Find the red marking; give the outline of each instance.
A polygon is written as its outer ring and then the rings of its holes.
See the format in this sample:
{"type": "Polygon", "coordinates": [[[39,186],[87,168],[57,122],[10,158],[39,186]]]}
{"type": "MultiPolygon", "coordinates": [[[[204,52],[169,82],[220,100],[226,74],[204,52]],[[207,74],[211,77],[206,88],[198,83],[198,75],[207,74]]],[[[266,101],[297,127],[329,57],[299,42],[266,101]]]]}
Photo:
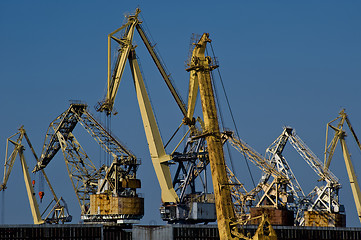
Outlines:
{"type": "Polygon", "coordinates": [[[39,195],[41,201],[42,203],[42,200],[45,194],[42,190],[41,192],[40,190],[39,195]]]}

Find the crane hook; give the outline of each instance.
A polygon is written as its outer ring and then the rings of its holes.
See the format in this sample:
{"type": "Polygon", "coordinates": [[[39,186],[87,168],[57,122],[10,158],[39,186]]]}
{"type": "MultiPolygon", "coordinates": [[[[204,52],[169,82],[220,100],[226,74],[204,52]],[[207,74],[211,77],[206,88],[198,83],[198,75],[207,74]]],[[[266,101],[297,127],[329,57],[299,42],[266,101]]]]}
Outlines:
{"type": "Polygon", "coordinates": [[[40,202],[42,202],[42,200],[45,194],[43,191],[41,191],[39,192],[40,202]]]}

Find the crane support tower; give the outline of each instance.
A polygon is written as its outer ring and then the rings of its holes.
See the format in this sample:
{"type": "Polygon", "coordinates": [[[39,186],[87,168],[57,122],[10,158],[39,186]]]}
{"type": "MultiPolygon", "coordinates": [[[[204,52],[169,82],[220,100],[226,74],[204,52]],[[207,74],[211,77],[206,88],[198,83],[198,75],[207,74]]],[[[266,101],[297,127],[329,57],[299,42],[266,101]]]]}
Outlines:
{"type": "Polygon", "coordinates": [[[205,138],[207,142],[209,159],[215,196],[218,228],[219,229],[220,239],[232,239],[230,222],[235,220],[235,216],[232,202],[230,189],[228,182],[226,167],[224,157],[223,146],[219,127],[216,107],[213,92],[213,88],[211,80],[210,72],[218,66],[212,64],[211,58],[205,55],[206,44],[211,41],[208,33],[204,33],[196,45],[193,51],[190,67],[186,70],[195,75],[199,84],[199,91],[201,99],[205,129],[204,130],[205,138]]]}
{"type": "Polygon", "coordinates": [[[68,211],[65,201],[61,198],[57,197],[44,170],[41,171],[53,195],[53,200],[49,204],[46,209],[51,209],[48,213],[45,210],[41,215],[40,213],[39,206],[35,196],[36,196],[27,165],[24,154],[25,147],[23,146],[22,141],[24,137],[36,160],[38,160],[37,156],[33,148],[29,138],[23,126],[21,126],[18,132],[7,139],[4,175],[3,181],[0,188],[0,191],[4,191],[7,187],[7,182],[9,178],[11,172],[17,155],[19,155],[23,173],[26,188],[33,219],[34,224],[41,224],[46,223],[51,224],[55,224],[67,222],[71,222],[72,218],[68,211]],[[14,144],[14,149],[9,156],[9,143],[14,144]]]}
{"type": "Polygon", "coordinates": [[[281,192],[281,188],[278,187],[287,183],[287,181],[283,174],[273,170],[260,155],[249,147],[244,147],[240,140],[235,138],[231,132],[227,132],[221,133],[219,126],[213,86],[210,72],[218,67],[216,61],[209,56],[205,56],[206,44],[211,42],[208,33],[204,33],[194,47],[190,61],[186,70],[190,72],[190,76],[188,102],[188,111],[187,116],[189,120],[194,112],[196,98],[199,90],[201,101],[204,122],[203,127],[203,131],[198,138],[204,138],[207,143],[207,147],[209,162],[211,170],[214,193],[217,212],[217,222],[219,231],[220,239],[278,239],[272,227],[268,218],[264,213],[251,220],[260,219],[258,228],[255,235],[251,238],[243,235],[239,227],[246,222],[242,217],[237,219],[232,198],[239,197],[237,202],[244,207],[246,201],[253,199],[251,194],[257,191],[246,192],[238,180],[226,165],[224,156],[223,145],[227,140],[231,139],[232,144],[241,152],[246,152],[255,164],[263,170],[272,173],[276,176],[275,180],[270,188],[276,188],[276,192],[281,192]],[[230,190],[235,190],[234,194],[230,190]]]}
{"type": "Polygon", "coordinates": [[[69,175],[81,209],[81,218],[86,222],[92,223],[97,222],[124,224],[128,224],[137,223],[144,216],[144,199],[138,196],[137,191],[141,186],[140,180],[136,178],[136,173],[139,166],[140,162],[119,140],[102,126],[87,109],[87,105],[79,102],[73,102],[70,107],[52,122],[49,126],[40,160],[33,170],[38,171],[46,167],[54,157],[57,152],[61,149],[63,154],[69,175]],[[74,127],[79,123],[100,146],[112,159],[111,165],[102,165],[97,169],[73,134],[74,127]]]}
{"type": "Polygon", "coordinates": [[[344,122],[346,122],[356,142],[358,147],[361,152],[361,145],[359,140],[344,109],[343,108],[340,112],[338,117],[327,124],[326,132],[326,136],[324,162],[324,171],[328,171],[331,161],[333,157],[336,146],[339,140],[341,145],[344,159],[348,175],[351,188],[353,195],[358,217],[361,223],[361,193],[360,188],[354,168],[351,160],[351,156],[348,149],[345,138],[347,133],[343,129],[344,122]],[[335,131],[334,136],[328,144],[328,132],[329,128],[335,131]],[[337,121],[339,120],[337,126],[330,125],[337,121]]]}

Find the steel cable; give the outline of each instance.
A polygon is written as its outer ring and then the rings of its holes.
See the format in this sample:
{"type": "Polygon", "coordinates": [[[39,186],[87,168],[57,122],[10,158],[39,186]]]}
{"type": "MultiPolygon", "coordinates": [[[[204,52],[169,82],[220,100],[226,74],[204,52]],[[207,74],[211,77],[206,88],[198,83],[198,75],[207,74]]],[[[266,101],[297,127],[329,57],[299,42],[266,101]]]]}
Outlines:
{"type": "MultiPolygon", "coordinates": [[[[231,108],[229,100],[226,92],[225,89],[223,81],[219,68],[217,68],[218,76],[219,74],[220,81],[222,88],[223,92],[225,96],[226,101],[231,117],[236,133],[237,137],[240,138],[239,135],[238,129],[234,118],[233,112],[231,108]]],[[[254,188],[256,187],[252,173],[250,169],[249,164],[246,157],[244,153],[243,152],[244,159],[249,173],[253,184],[254,188]]],[[[215,60],[215,55],[212,43],[208,44],[210,45],[212,52],[213,57],[215,60]]],[[[233,167],[232,158],[230,157],[232,169],[232,170],[235,174],[233,167]]],[[[221,113],[220,106],[218,106],[219,110],[220,114],[221,113]]],[[[217,98],[217,105],[219,105],[218,100],[217,98]]],[[[221,118],[222,120],[222,117],[221,118]]],[[[229,154],[230,156],[230,153],[229,154]]]]}

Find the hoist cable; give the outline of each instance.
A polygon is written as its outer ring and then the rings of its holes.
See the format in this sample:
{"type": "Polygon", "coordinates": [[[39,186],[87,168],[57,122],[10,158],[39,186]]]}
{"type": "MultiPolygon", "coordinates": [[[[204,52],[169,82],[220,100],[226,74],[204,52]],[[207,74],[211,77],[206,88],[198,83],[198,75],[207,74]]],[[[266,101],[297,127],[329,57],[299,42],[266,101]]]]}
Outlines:
{"type": "MultiPolygon", "coordinates": [[[[217,89],[215,83],[215,82],[212,70],[210,73],[213,89],[213,90],[215,97],[218,108],[219,115],[221,124],[223,130],[225,129],[224,124],[224,120],[222,110],[220,103],[220,101],[218,95],[217,89]]],[[[235,172],[235,168],[233,162],[233,161],[228,144],[226,144],[227,148],[227,150],[231,166],[231,169],[234,174],[235,172]]],[[[207,55],[209,55],[208,52],[207,47],[206,50],[207,55]]],[[[214,57],[214,52],[213,55],[214,57]]]]}
{"type": "MultiPolygon", "coordinates": [[[[237,137],[240,138],[239,135],[238,129],[234,118],[233,114],[228,97],[226,92],[225,89],[223,81],[219,68],[217,68],[217,70],[220,80],[223,92],[225,96],[226,101],[231,117],[233,124],[234,125],[237,137]]],[[[254,188],[256,187],[254,179],[249,165],[247,157],[246,157],[245,153],[242,152],[242,153],[244,157],[247,168],[253,184],[254,188]]],[[[212,51],[213,57],[215,60],[215,55],[212,43],[208,44],[210,45],[212,51]]],[[[233,172],[233,169],[232,170],[233,172]]]]}
{"type": "MultiPolygon", "coordinates": [[[[144,26],[143,30],[145,30],[144,32],[149,40],[151,45],[152,45],[153,50],[156,54],[158,58],[161,63],[162,66],[166,72],[169,78],[170,78],[169,69],[168,71],[166,64],[165,66],[164,61],[162,57],[156,47],[157,44],[151,44],[155,42],[153,37],[152,37],[150,29],[147,24],[145,20],[144,16],[140,11],[141,19],[143,19],[142,24],[142,26],[144,26]]],[[[174,86],[173,80],[171,78],[170,80],[174,86]]]]}

